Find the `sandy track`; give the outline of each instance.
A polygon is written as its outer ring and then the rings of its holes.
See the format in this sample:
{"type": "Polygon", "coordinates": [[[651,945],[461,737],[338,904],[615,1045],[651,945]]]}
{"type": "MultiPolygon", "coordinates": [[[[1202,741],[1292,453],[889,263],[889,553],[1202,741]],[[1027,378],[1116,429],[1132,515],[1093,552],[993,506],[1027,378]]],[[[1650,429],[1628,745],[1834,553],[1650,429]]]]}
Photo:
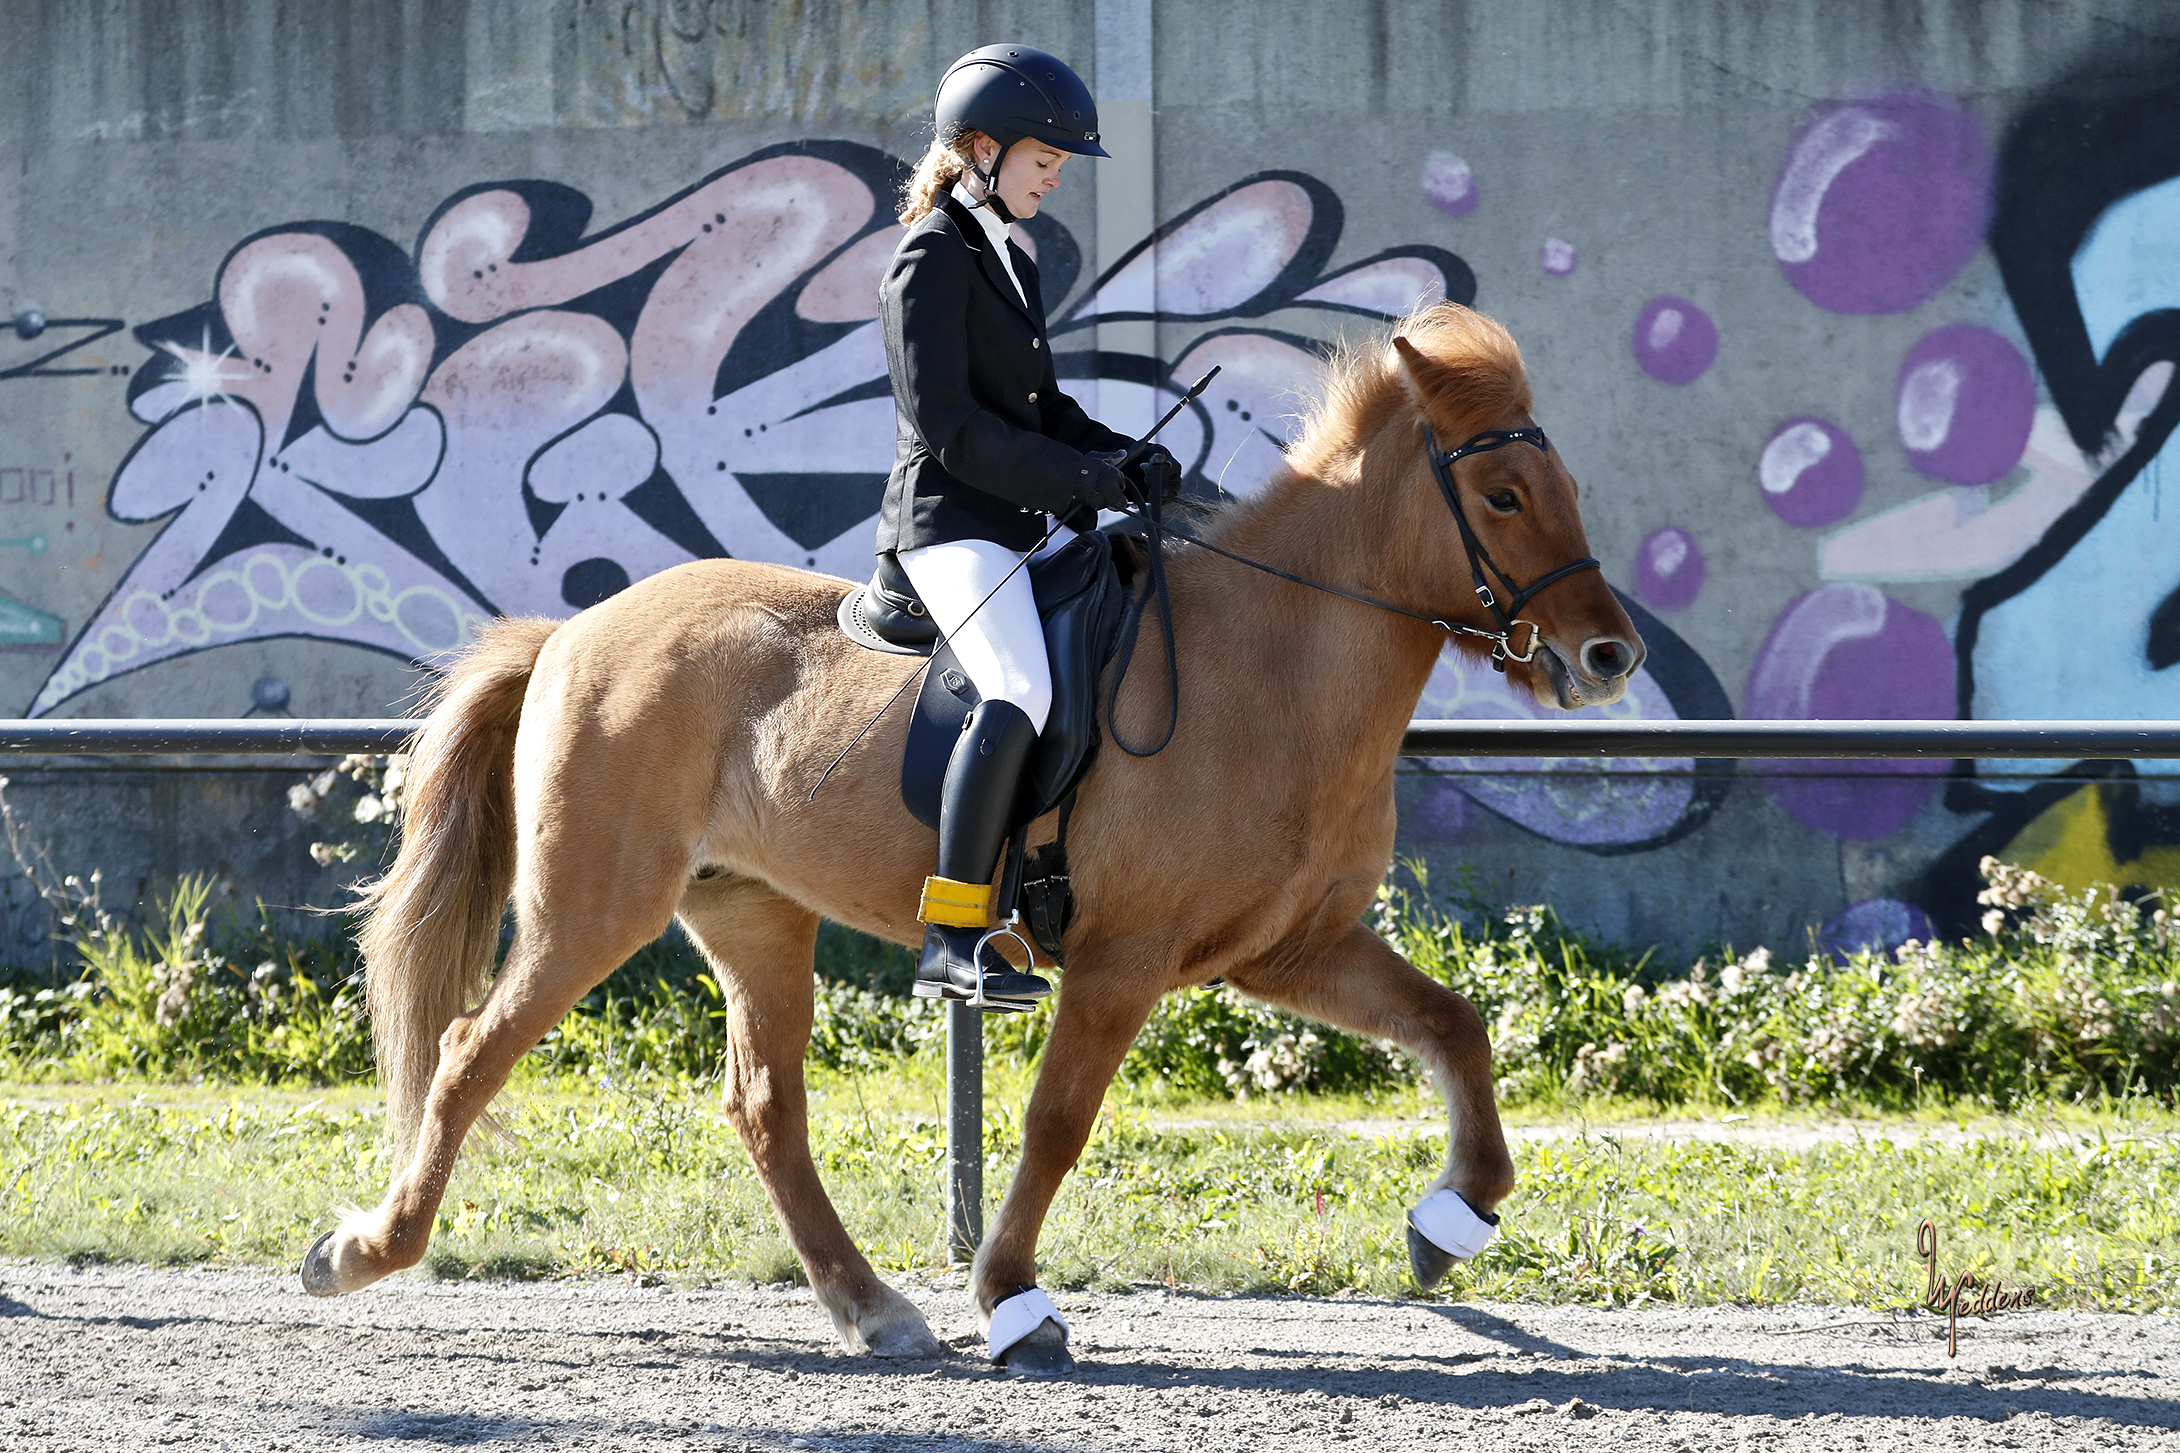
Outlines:
{"type": "Polygon", "coordinates": [[[908,1290],[962,1354],[946,1362],[884,1363],[840,1354],[806,1290],[674,1290],[619,1281],[448,1285],[403,1276],[344,1300],[312,1301],[285,1275],[0,1263],[0,1446],[12,1449],[388,1449],[515,1443],[615,1449],[1225,1449],[1622,1447],[1649,1450],[1959,1447],[2180,1449],[2180,1319],[2020,1312],[1964,1328],[1958,1361],[1947,1362],[1942,1323],[1898,1324],[1830,1308],[1602,1311],[1361,1299],[1207,1298],[1153,1291],[1058,1298],[1075,1322],[1083,1372],[1067,1384],[1024,1384],[997,1377],[977,1358],[959,1291],[929,1285],[908,1290]]]}

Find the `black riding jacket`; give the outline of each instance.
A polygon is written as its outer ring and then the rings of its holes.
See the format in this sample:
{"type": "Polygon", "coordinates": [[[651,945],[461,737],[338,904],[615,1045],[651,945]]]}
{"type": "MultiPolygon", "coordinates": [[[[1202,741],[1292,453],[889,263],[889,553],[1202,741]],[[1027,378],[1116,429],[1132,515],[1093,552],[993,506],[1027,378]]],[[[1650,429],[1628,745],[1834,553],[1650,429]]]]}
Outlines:
{"type": "Polygon", "coordinates": [[[1022,249],[1009,242],[1010,257],[1029,304],[1023,304],[978,220],[951,195],[903,236],[881,286],[881,315],[898,423],[897,457],[884,496],[875,548],[881,553],[976,537],[1025,552],[1042,538],[1048,511],[1081,529],[1094,528],[1095,511],[1074,506],[1087,452],[1127,448],[1133,441],[1098,423],[1057,386],[1036,269],[1022,249]]]}

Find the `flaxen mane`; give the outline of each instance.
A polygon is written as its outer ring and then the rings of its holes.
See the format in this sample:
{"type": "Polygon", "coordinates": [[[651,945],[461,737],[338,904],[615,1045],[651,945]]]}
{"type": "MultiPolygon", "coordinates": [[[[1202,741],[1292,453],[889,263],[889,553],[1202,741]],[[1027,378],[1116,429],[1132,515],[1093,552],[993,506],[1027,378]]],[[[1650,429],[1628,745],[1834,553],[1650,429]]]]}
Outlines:
{"type": "Polygon", "coordinates": [[[1533,400],[1519,348],[1505,329],[1492,319],[1455,303],[1445,302],[1411,315],[1386,332],[1342,344],[1330,358],[1317,396],[1305,412],[1298,440],[1288,453],[1288,465],[1299,474],[1324,476],[1336,472],[1339,462],[1375,436],[1395,413],[1410,406],[1399,357],[1390,344],[1393,337],[1404,338],[1431,362],[1431,375],[1425,382],[1439,425],[1464,436],[1510,415],[1528,413],[1533,400]]]}

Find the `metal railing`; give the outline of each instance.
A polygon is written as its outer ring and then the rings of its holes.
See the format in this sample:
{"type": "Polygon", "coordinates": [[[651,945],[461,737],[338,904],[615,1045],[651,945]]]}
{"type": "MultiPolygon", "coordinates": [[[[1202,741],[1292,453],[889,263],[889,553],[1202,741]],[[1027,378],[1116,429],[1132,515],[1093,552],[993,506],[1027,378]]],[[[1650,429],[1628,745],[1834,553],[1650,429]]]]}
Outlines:
{"type": "Polygon", "coordinates": [[[0,721],[0,755],[335,755],[400,752],[423,721],[403,719],[84,719],[0,721]]]}
{"type": "MultiPolygon", "coordinates": [[[[1889,759],[1910,758],[2072,760],[2180,758],[2180,722],[2074,721],[1999,722],[1955,721],[1526,720],[1411,720],[1402,740],[1401,755],[1424,758],[1600,759],[1625,761],[1767,759],[1889,759]]],[[[402,750],[423,722],[403,719],[74,720],[0,722],[0,755],[331,755],[388,753],[402,750]]],[[[950,1003],[947,1030],[948,1084],[946,1213],[955,1256],[970,1256],[982,1237],[982,1016],[961,1003],[950,1003]]]]}
{"type": "MultiPolygon", "coordinates": [[[[1409,757],[1791,759],[1886,759],[1912,757],[2088,760],[2180,758],[2180,721],[1839,721],[1420,719],[1409,722],[1400,753],[1409,757]]],[[[399,751],[423,722],[419,719],[89,719],[0,721],[0,755],[265,755],[377,753],[399,751]]]]}

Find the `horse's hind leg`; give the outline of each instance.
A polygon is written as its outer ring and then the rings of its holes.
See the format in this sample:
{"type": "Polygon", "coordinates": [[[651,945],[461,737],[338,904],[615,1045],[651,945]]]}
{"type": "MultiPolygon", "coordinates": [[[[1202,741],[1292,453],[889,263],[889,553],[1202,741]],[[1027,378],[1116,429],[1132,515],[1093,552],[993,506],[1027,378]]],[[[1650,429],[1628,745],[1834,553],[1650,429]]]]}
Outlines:
{"type": "Polygon", "coordinates": [[[812,963],[819,916],[749,879],[729,878],[693,885],[681,906],[682,922],[710,959],[725,999],[728,1051],[724,1071],[726,1108],[757,1169],[784,1232],[799,1257],[815,1292],[849,1349],[889,1357],[944,1357],[921,1312],[881,1279],[848,1236],[818,1176],[809,1145],[803,1061],[813,1021],[812,963]]]}
{"type": "MultiPolygon", "coordinates": [[[[1446,1166],[1425,1195],[1450,1189],[1468,1204],[1469,1212],[1448,1206],[1451,1216],[1488,1217],[1513,1186],[1513,1168],[1496,1108],[1488,1036],[1480,1015],[1468,1000],[1423,975],[1367,928],[1357,924],[1321,955],[1301,959],[1282,956],[1228,972],[1229,982],[1253,997],[1354,1032],[1400,1043],[1432,1068],[1449,1110],[1449,1152],[1446,1166]]],[[[1412,1221],[1407,1235],[1414,1271],[1423,1286],[1434,1285],[1459,1257],[1421,1235],[1412,1221]]],[[[1488,1222],[1468,1226],[1479,1249],[1488,1222]]]]}
{"type": "Polygon", "coordinates": [[[556,859],[517,888],[517,931],[506,961],[481,1005],[453,1020],[440,1038],[439,1058],[412,1149],[398,1169],[379,1208],[350,1216],[309,1250],[303,1269],[305,1289],[320,1295],[352,1291],[422,1259],[451,1172],[467,1134],[503,1086],[516,1062],[567,1014],[578,999],[667,926],[682,875],[663,862],[625,879],[591,872],[588,859],[563,842],[556,859]]]}

